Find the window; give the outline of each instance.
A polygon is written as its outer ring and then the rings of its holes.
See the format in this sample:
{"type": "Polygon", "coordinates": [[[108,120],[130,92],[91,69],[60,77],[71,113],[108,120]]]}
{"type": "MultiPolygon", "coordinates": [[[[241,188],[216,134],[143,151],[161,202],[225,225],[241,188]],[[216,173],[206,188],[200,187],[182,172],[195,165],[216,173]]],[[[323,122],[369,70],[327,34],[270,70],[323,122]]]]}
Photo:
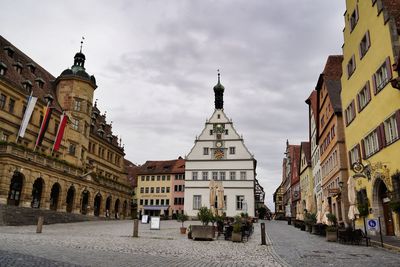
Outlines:
{"type": "Polygon", "coordinates": [[[3,131],[3,134],[1,136],[1,141],[3,141],[7,142],[9,137],[9,135],[4,133],[3,131]]]}
{"type": "Polygon", "coordinates": [[[213,135],[213,131],[214,130],[210,129],[209,134],[212,135],[213,135]]]}
{"type": "Polygon", "coordinates": [[[167,181],[171,180],[170,179],[170,175],[167,175],[167,181]]]}
{"type": "Polygon", "coordinates": [[[203,150],[203,155],[209,155],[209,148],[208,147],[204,147],[203,150]]]}
{"type": "Polygon", "coordinates": [[[230,180],[236,180],[236,172],[230,172],[230,180]]]}
{"type": "Polygon", "coordinates": [[[155,205],[159,205],[159,201],[161,200],[157,199],[155,201],[155,205]]]}
{"type": "Polygon", "coordinates": [[[220,119],[220,114],[218,114],[217,117],[217,119],[220,119]]]}
{"type": "Polygon", "coordinates": [[[218,180],[218,172],[212,172],[212,179],[214,180],[218,180]]]}
{"type": "Polygon", "coordinates": [[[2,94],[0,96],[0,109],[4,109],[6,104],[6,95],[2,94]]]}
{"type": "Polygon", "coordinates": [[[71,125],[72,129],[76,130],[77,132],[79,129],[79,120],[75,118],[72,118],[71,122],[72,121],[71,125]]]}
{"type": "Polygon", "coordinates": [[[157,177],[157,181],[160,181],[161,180],[161,176],[159,174],[157,177]]]}
{"type": "Polygon", "coordinates": [[[361,161],[360,156],[361,152],[360,150],[360,146],[357,144],[353,149],[349,151],[349,156],[350,168],[355,162],[359,162],[361,161]]]}
{"type": "Polygon", "coordinates": [[[227,173],[223,172],[220,172],[220,180],[225,180],[225,174],[227,173]]]}
{"type": "Polygon", "coordinates": [[[160,193],[160,187],[156,187],[156,193],[160,193]]]}
{"type": "Polygon", "coordinates": [[[166,177],[165,175],[162,175],[162,181],[165,181],[166,177]]]}
{"type": "Polygon", "coordinates": [[[145,181],[145,176],[141,176],[141,181],[145,181]]]}
{"type": "Polygon", "coordinates": [[[165,205],[169,205],[169,199],[166,199],[165,201],[165,205]]]}
{"type": "Polygon", "coordinates": [[[356,68],[355,59],[354,54],[349,61],[347,65],[347,66],[348,80],[354,72],[356,68]]]}
{"type": "Polygon", "coordinates": [[[150,176],[146,176],[146,181],[150,181],[150,176]]]}
{"type": "Polygon", "coordinates": [[[201,207],[201,195],[194,195],[193,198],[193,209],[195,210],[199,210],[201,207]]]}
{"type": "Polygon", "coordinates": [[[81,102],[82,104],[81,100],[75,99],[74,104],[74,111],[81,111],[81,102]]]}
{"type": "Polygon", "coordinates": [[[155,181],[155,176],[151,176],[151,181],[155,181]]]}
{"type": "Polygon", "coordinates": [[[370,46],[370,37],[369,32],[368,30],[362,39],[359,45],[359,54],[361,60],[367,52],[370,46]]]}
{"type": "Polygon", "coordinates": [[[372,77],[373,82],[374,94],[376,94],[382,90],[391,79],[392,78],[392,74],[391,70],[390,61],[389,57],[388,57],[385,62],[380,67],[372,77]]]}
{"type": "Polygon", "coordinates": [[[229,134],[228,129],[225,129],[225,135],[228,135],[229,134]]]}
{"type": "Polygon", "coordinates": [[[152,199],[150,199],[150,205],[153,205],[154,204],[154,200],[152,199]]]}
{"type": "Polygon", "coordinates": [[[151,187],[150,189],[150,193],[154,193],[154,187],[151,187]]]}
{"type": "Polygon", "coordinates": [[[145,189],[145,193],[148,194],[149,192],[149,187],[146,187],[145,189]]]}
{"type": "Polygon", "coordinates": [[[140,205],[143,205],[143,199],[140,199],[140,205]]]}
{"type": "Polygon", "coordinates": [[[355,111],[355,107],[354,100],[353,100],[346,109],[345,112],[345,121],[347,127],[354,119],[356,114],[355,111]]]}
{"type": "Polygon", "coordinates": [[[45,83],[43,79],[40,78],[36,78],[35,81],[37,85],[39,88],[43,88],[44,87],[44,83],[45,83]]]}
{"type": "Polygon", "coordinates": [[[144,194],[142,193],[144,193],[144,188],[142,186],[140,189],[140,193],[144,194]]]}
{"type": "Polygon", "coordinates": [[[192,180],[198,180],[198,172],[192,172],[192,180]]]}
{"type": "Polygon", "coordinates": [[[13,65],[14,67],[14,68],[18,74],[21,74],[22,72],[22,64],[19,62],[18,62],[13,65]]]}
{"type": "Polygon", "coordinates": [[[0,75],[2,76],[6,74],[7,66],[2,62],[0,62],[0,75]]]}
{"type": "Polygon", "coordinates": [[[240,179],[242,180],[246,180],[246,172],[245,171],[241,171],[240,174],[240,179]]]}
{"type": "Polygon", "coordinates": [[[399,138],[399,133],[398,131],[399,125],[397,125],[396,116],[394,115],[392,116],[384,122],[384,135],[387,143],[389,144],[395,141],[399,138]]]}
{"type": "Polygon", "coordinates": [[[236,210],[243,210],[244,195],[243,197],[243,195],[239,195],[237,196],[236,197],[236,210]]]}
{"type": "Polygon", "coordinates": [[[357,96],[358,112],[359,112],[364,109],[366,105],[370,102],[371,98],[370,91],[369,80],[364,87],[361,90],[358,94],[357,96]]]}
{"type": "Polygon", "coordinates": [[[359,17],[358,10],[358,6],[356,6],[355,10],[353,12],[350,17],[350,32],[352,32],[357,24],[359,17]]]}
{"type": "Polygon", "coordinates": [[[144,205],[148,205],[148,199],[145,199],[144,201],[144,205]]]}
{"type": "Polygon", "coordinates": [[[76,149],[76,145],[74,144],[70,144],[69,147],[68,153],[73,156],[75,156],[76,149]]]}
{"type": "Polygon", "coordinates": [[[202,180],[208,180],[208,172],[202,172],[202,180]]]}
{"type": "Polygon", "coordinates": [[[363,140],[365,152],[365,156],[368,157],[372,155],[379,150],[378,135],[378,134],[377,130],[375,130],[366,137],[363,140]]]}
{"type": "Polygon", "coordinates": [[[170,193],[170,187],[166,187],[166,193],[170,193]]]}
{"type": "Polygon", "coordinates": [[[229,153],[231,154],[235,154],[235,147],[229,147],[229,153]]]}
{"type": "Polygon", "coordinates": [[[165,187],[161,187],[161,193],[165,193],[165,187]]]}
{"type": "Polygon", "coordinates": [[[164,199],[161,199],[160,204],[160,205],[164,205],[164,199]]]}

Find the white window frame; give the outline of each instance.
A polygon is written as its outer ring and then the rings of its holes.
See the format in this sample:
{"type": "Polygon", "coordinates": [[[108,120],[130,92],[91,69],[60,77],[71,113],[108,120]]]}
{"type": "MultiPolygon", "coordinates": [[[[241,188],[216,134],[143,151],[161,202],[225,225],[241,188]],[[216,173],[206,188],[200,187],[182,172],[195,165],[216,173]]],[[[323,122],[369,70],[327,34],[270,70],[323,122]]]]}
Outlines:
{"type": "Polygon", "coordinates": [[[225,171],[221,171],[220,173],[219,171],[220,180],[222,181],[226,179],[226,172],[225,171]]]}
{"type": "Polygon", "coordinates": [[[193,195],[193,210],[198,210],[200,209],[202,205],[200,204],[202,204],[201,199],[201,195],[193,195]]]}
{"type": "Polygon", "coordinates": [[[246,175],[247,177],[247,172],[245,171],[241,171],[240,174],[240,180],[246,180],[247,179],[246,175]]]}
{"type": "Polygon", "coordinates": [[[212,173],[212,179],[214,180],[218,180],[218,172],[214,171],[212,173]]]}
{"type": "Polygon", "coordinates": [[[236,195],[236,210],[243,210],[243,203],[245,199],[244,195],[236,195]]]}
{"type": "Polygon", "coordinates": [[[209,155],[209,148],[207,147],[203,147],[203,155],[209,155]]]}
{"type": "Polygon", "coordinates": [[[376,130],[372,132],[367,136],[364,139],[365,156],[368,157],[372,155],[378,151],[379,150],[378,133],[376,130]]]}
{"type": "Polygon", "coordinates": [[[236,180],[236,172],[235,171],[231,171],[230,174],[230,180],[236,180]]]}
{"type": "Polygon", "coordinates": [[[202,174],[202,180],[208,180],[208,171],[203,171],[202,174]]]}
{"type": "Polygon", "coordinates": [[[234,152],[236,152],[236,148],[234,147],[229,147],[229,153],[233,155],[233,154],[237,154],[234,152]]]}
{"type": "Polygon", "coordinates": [[[384,121],[384,129],[386,142],[389,144],[395,141],[399,138],[398,128],[397,124],[396,117],[397,116],[393,115],[391,117],[384,121]]]}
{"type": "Polygon", "coordinates": [[[192,172],[192,180],[198,180],[198,172],[196,171],[197,172],[192,172]]]}

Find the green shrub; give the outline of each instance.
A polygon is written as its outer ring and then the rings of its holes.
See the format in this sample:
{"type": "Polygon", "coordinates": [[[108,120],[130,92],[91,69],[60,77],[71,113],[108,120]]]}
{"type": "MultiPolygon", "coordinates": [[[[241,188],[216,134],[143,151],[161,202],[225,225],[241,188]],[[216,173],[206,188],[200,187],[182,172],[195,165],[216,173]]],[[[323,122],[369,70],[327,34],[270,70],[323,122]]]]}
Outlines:
{"type": "Polygon", "coordinates": [[[184,222],[188,220],[188,216],[187,215],[183,213],[179,213],[178,215],[177,213],[177,221],[182,223],[182,227],[184,227],[184,222]]]}
{"type": "Polygon", "coordinates": [[[207,225],[212,221],[214,216],[213,215],[211,210],[206,207],[201,207],[198,212],[197,214],[197,218],[201,221],[203,225],[207,225]]]}

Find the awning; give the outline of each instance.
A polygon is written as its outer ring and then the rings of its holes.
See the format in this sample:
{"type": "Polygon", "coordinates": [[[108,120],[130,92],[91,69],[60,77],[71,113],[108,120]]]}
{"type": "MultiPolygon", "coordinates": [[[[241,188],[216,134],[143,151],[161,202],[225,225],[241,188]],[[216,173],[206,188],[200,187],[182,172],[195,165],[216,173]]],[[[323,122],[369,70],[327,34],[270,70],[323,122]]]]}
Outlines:
{"type": "Polygon", "coordinates": [[[155,205],[151,206],[143,206],[144,210],[167,210],[169,206],[167,205],[155,205]]]}

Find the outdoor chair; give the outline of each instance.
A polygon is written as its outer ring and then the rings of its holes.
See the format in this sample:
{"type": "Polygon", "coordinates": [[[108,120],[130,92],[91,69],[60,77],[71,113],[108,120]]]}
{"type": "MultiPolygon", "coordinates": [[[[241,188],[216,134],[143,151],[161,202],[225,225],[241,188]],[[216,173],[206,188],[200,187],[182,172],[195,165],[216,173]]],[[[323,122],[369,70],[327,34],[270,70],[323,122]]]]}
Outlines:
{"type": "Polygon", "coordinates": [[[357,245],[360,245],[361,242],[364,238],[366,241],[367,247],[370,243],[370,237],[367,237],[364,232],[360,229],[355,229],[357,230],[353,231],[353,243],[357,245]]]}
{"type": "Polygon", "coordinates": [[[225,240],[230,240],[232,236],[233,228],[233,226],[229,225],[230,226],[225,226],[224,235],[225,240]]]}

